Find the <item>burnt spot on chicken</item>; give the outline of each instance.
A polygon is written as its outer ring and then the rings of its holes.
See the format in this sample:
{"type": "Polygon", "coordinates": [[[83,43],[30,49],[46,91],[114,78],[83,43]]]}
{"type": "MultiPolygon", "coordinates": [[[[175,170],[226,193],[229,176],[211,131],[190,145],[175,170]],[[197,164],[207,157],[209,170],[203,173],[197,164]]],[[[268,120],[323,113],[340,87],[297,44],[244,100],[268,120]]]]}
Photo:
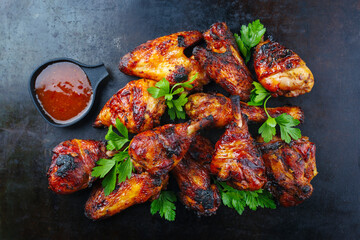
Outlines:
{"type": "Polygon", "coordinates": [[[59,156],[56,160],[56,164],[58,167],[57,172],[56,170],[56,175],[63,178],[67,176],[67,172],[75,169],[76,168],[76,164],[73,157],[69,154],[65,155],[59,155],[59,156]]]}

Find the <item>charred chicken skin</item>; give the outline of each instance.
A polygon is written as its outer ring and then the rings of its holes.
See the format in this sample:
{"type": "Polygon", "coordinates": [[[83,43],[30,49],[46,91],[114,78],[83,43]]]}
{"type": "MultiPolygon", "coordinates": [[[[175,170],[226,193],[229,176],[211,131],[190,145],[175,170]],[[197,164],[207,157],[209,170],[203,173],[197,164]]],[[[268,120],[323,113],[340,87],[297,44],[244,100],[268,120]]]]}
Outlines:
{"type": "Polygon", "coordinates": [[[198,60],[210,78],[214,79],[214,81],[226,90],[233,95],[239,95],[243,101],[247,101],[249,99],[250,93],[253,87],[252,84],[253,80],[251,74],[240,55],[238,48],[232,33],[230,31],[225,23],[215,23],[210,28],[210,29],[203,34],[207,45],[207,49],[199,47],[195,47],[193,52],[196,60],[198,60]]]}
{"type": "Polygon", "coordinates": [[[200,89],[204,85],[208,83],[209,79],[199,63],[195,60],[193,56],[189,58],[184,54],[184,50],[203,39],[201,32],[197,31],[187,31],[176,33],[149,41],[137,47],[131,52],[125,55],[121,60],[119,65],[119,69],[126,74],[159,81],[165,78],[169,81],[171,85],[189,80],[197,73],[198,73],[196,80],[192,84],[195,88],[200,89]]]}
{"type": "Polygon", "coordinates": [[[257,148],[254,140],[249,133],[247,124],[240,111],[240,102],[238,98],[234,98],[233,105],[234,119],[226,128],[225,132],[215,146],[215,152],[210,167],[212,174],[216,175],[219,180],[228,182],[228,184],[239,190],[249,190],[251,191],[261,189],[266,182],[265,169],[261,154],[257,148]]]}
{"type": "Polygon", "coordinates": [[[314,78],[312,73],[305,63],[296,53],[280,44],[269,40],[258,44],[254,52],[254,66],[257,77],[259,81],[267,90],[271,92],[274,97],[278,96],[293,97],[310,92],[314,84],[314,78]]]}
{"type": "MultiPolygon", "coordinates": [[[[193,120],[201,119],[207,116],[212,115],[214,119],[213,126],[221,128],[229,124],[233,119],[233,114],[231,100],[221,94],[215,94],[215,95],[204,93],[198,93],[189,95],[187,104],[185,106],[185,110],[188,116],[193,120]]],[[[262,107],[251,106],[244,102],[240,102],[242,114],[246,115],[249,121],[261,123],[266,121],[267,117],[266,113],[262,107]]],[[[286,113],[303,123],[304,118],[303,110],[299,107],[295,107],[283,106],[285,107],[267,108],[268,113],[273,117],[277,117],[283,113],[286,113]]]]}
{"type": "Polygon", "coordinates": [[[126,127],[131,133],[137,133],[154,128],[160,124],[160,119],[164,112],[165,112],[166,106],[164,97],[155,99],[148,93],[147,89],[156,85],[156,81],[145,79],[141,79],[139,80],[131,81],[114,95],[111,98],[105,105],[96,119],[94,125],[96,127],[110,126],[111,125],[115,126],[117,117],[126,127]]]}
{"type": "Polygon", "coordinates": [[[61,143],[53,149],[52,161],[49,169],[47,175],[48,176],[49,188],[53,191],[60,194],[69,194],[88,187],[95,179],[91,176],[91,172],[96,162],[101,158],[106,158],[106,148],[104,142],[89,140],[72,139],[61,143]]]}
{"type": "Polygon", "coordinates": [[[204,137],[199,134],[197,134],[195,138],[191,144],[187,154],[188,154],[190,158],[199,163],[203,166],[209,171],[210,171],[210,165],[214,151],[214,147],[210,140],[204,137]]]}
{"type": "Polygon", "coordinates": [[[161,175],[166,174],[173,169],[186,154],[197,131],[211,124],[212,120],[212,116],[196,121],[177,124],[169,124],[150,130],[141,133],[135,136],[130,143],[129,148],[129,154],[136,170],[140,172],[144,171],[148,172],[152,175],[161,175]]]}
{"type": "Polygon", "coordinates": [[[208,166],[211,160],[213,149],[209,140],[198,135],[194,140],[190,147],[188,152],[185,156],[175,167],[172,171],[172,173],[176,179],[180,189],[180,199],[186,207],[195,211],[199,215],[204,215],[209,216],[216,213],[217,210],[220,205],[220,196],[216,185],[210,183],[210,174],[208,166]]]}
{"type": "Polygon", "coordinates": [[[281,205],[286,207],[298,205],[310,197],[313,191],[313,188],[310,182],[317,174],[315,155],[316,148],[314,143],[310,142],[308,138],[304,136],[297,140],[293,140],[288,144],[283,141],[280,137],[276,136],[269,142],[265,143],[261,137],[257,138],[258,146],[262,153],[263,159],[265,164],[268,181],[267,185],[270,191],[279,202],[281,205]]]}
{"type": "Polygon", "coordinates": [[[118,183],[114,191],[107,196],[105,196],[101,183],[95,188],[93,190],[90,197],[86,203],[85,208],[85,215],[89,218],[95,220],[106,218],[118,213],[127,208],[133,205],[143,203],[149,200],[158,198],[161,191],[167,184],[168,180],[168,174],[160,177],[152,177],[147,173],[137,174],[133,173],[131,177],[123,182],[118,183]]]}

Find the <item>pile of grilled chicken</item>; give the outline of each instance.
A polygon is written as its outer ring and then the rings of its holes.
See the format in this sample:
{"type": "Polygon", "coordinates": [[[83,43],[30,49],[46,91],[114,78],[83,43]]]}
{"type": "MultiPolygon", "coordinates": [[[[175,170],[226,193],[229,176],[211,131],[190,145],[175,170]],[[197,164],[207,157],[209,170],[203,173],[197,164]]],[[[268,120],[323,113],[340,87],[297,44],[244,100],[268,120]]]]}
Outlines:
{"type": "MultiPolygon", "coordinates": [[[[220,205],[220,195],[216,185],[212,183],[211,176],[237,189],[252,191],[260,189],[268,189],[282,207],[299,205],[312,194],[313,188],[310,182],[317,173],[315,159],[315,145],[305,136],[286,144],[278,135],[266,144],[260,136],[254,139],[248,131],[248,121],[260,123],[268,119],[263,108],[246,105],[252,89],[253,77],[240,55],[232,34],[225,23],[215,23],[206,32],[192,31],[180,32],[152,40],[140,45],[121,59],[119,68],[123,73],[143,78],[130,82],[111,97],[99,114],[94,124],[95,128],[114,126],[117,118],[124,124],[131,133],[137,134],[130,143],[129,154],[136,170],[126,182],[119,183],[110,195],[105,196],[102,186],[98,183],[94,188],[85,206],[85,215],[94,220],[111,216],[133,205],[156,199],[162,190],[166,188],[170,174],[175,178],[179,186],[179,198],[185,206],[200,215],[213,215],[220,205]],[[165,97],[155,99],[146,90],[165,77],[171,85],[188,80],[197,73],[197,78],[192,84],[191,94],[185,108],[187,115],[192,119],[185,123],[160,125],[160,119],[166,109],[165,97]],[[199,134],[199,129],[226,128],[223,134],[214,146],[209,140],[199,134]],[[212,80],[233,95],[229,98],[221,94],[202,93],[202,87],[212,80]],[[187,57],[183,51],[189,47],[193,49],[191,57],[187,57]],[[206,47],[196,45],[205,39],[206,47]]],[[[257,79],[274,96],[294,97],[312,90],[314,82],[312,74],[303,61],[297,54],[276,42],[268,40],[259,43],[254,52],[254,67],[257,79]]],[[[49,188],[58,194],[67,194],[89,187],[96,179],[90,175],[98,159],[111,157],[111,153],[106,151],[106,143],[101,141],[72,139],[61,143],[53,149],[52,162],[48,172],[49,188]]],[[[285,112],[303,123],[304,115],[300,107],[284,107],[268,108],[269,113],[273,118],[285,112]]]]}

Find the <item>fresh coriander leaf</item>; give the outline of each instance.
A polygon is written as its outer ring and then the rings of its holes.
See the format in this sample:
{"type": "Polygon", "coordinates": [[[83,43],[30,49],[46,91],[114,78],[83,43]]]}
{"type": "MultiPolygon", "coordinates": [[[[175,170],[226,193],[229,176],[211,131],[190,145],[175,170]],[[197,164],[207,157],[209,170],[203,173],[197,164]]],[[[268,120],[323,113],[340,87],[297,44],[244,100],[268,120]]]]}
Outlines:
{"type": "Polygon", "coordinates": [[[301,138],[301,133],[300,129],[296,128],[293,127],[296,126],[301,122],[299,120],[295,119],[290,115],[285,113],[284,113],[279,116],[275,118],[276,121],[280,128],[280,132],[281,138],[282,139],[287,143],[290,143],[292,137],[295,140],[301,138]]]}
{"type": "Polygon", "coordinates": [[[183,110],[183,108],[182,107],[187,103],[188,99],[186,96],[188,96],[184,93],[182,94],[181,94],[179,98],[174,100],[173,101],[174,105],[178,111],[182,112],[183,110]]]}
{"type": "Polygon", "coordinates": [[[115,163],[116,162],[112,159],[101,159],[96,162],[96,164],[99,166],[94,167],[92,171],[91,176],[96,177],[104,178],[105,175],[114,167],[115,163]]]}
{"type": "Polygon", "coordinates": [[[175,120],[176,116],[176,112],[175,114],[176,110],[176,108],[171,108],[169,107],[168,111],[168,115],[169,115],[171,120],[175,120]]]}
{"type": "MultiPolygon", "coordinates": [[[[178,88],[171,94],[175,95],[180,93],[184,91],[184,88],[182,87],[180,88],[178,88]]],[[[170,100],[171,100],[171,99],[170,98],[170,100]]]]}
{"type": "Polygon", "coordinates": [[[116,124],[115,124],[117,129],[120,133],[121,135],[122,133],[122,136],[128,139],[128,131],[124,124],[117,118],[116,120],[116,124]]]}
{"type": "Polygon", "coordinates": [[[175,110],[177,118],[180,119],[185,119],[186,116],[184,111],[178,111],[177,109],[175,110]]]}
{"type": "MultiPolygon", "coordinates": [[[[248,49],[246,48],[239,35],[235,33],[234,36],[234,37],[239,49],[243,56],[245,56],[246,58],[251,55],[248,54],[248,49]]],[[[247,60],[246,62],[248,62],[247,60]]]]}
{"type": "Polygon", "coordinates": [[[251,92],[250,98],[250,102],[248,102],[249,105],[254,106],[258,106],[263,105],[265,100],[271,94],[259,83],[254,81],[252,84],[254,85],[254,89],[251,92]]]}
{"type": "Polygon", "coordinates": [[[119,163],[118,168],[117,166],[118,178],[118,183],[124,182],[125,180],[130,178],[132,174],[133,170],[133,165],[129,156],[127,159],[119,163]]]}
{"type": "Polygon", "coordinates": [[[234,34],[234,37],[242,55],[245,57],[245,61],[247,64],[250,59],[251,55],[251,48],[255,47],[260,41],[266,30],[262,24],[261,25],[260,20],[256,20],[251,23],[248,24],[248,26],[244,25],[242,25],[240,33],[240,37],[238,34],[234,34]]]}
{"type": "Polygon", "coordinates": [[[273,124],[273,120],[271,120],[275,118],[268,118],[261,126],[258,131],[258,132],[263,138],[265,142],[269,142],[276,134],[276,127],[275,129],[276,124],[276,122],[275,122],[275,126],[272,126],[273,124]]]}
{"type": "Polygon", "coordinates": [[[120,150],[128,141],[129,143],[129,139],[120,136],[113,131],[113,127],[111,125],[108,130],[108,132],[105,137],[106,140],[108,140],[107,145],[107,150],[115,150],[113,149],[120,150]]]}
{"type": "Polygon", "coordinates": [[[234,189],[223,182],[215,181],[216,185],[217,185],[220,192],[223,204],[229,208],[233,208],[237,211],[240,216],[246,207],[248,207],[252,210],[256,210],[258,207],[275,209],[276,205],[271,194],[267,191],[261,189],[256,191],[246,191],[234,189]]]}
{"type": "Polygon", "coordinates": [[[173,192],[169,191],[162,191],[160,194],[159,198],[155,200],[151,203],[151,206],[150,211],[152,215],[157,214],[155,213],[159,212],[160,216],[164,218],[169,221],[174,221],[175,219],[176,211],[175,213],[176,207],[174,203],[175,201],[176,203],[176,196],[173,192]]]}
{"type": "Polygon", "coordinates": [[[158,87],[158,88],[164,90],[162,91],[166,93],[165,94],[170,92],[170,85],[169,81],[164,78],[163,79],[156,83],[155,86],[158,87]]]}
{"type": "Polygon", "coordinates": [[[112,168],[110,172],[106,175],[102,182],[102,185],[104,189],[105,196],[107,196],[115,189],[116,183],[116,168],[112,168]]]}
{"type": "Polygon", "coordinates": [[[168,102],[169,102],[173,99],[173,95],[171,94],[167,94],[166,93],[165,98],[167,101],[168,102]]]}

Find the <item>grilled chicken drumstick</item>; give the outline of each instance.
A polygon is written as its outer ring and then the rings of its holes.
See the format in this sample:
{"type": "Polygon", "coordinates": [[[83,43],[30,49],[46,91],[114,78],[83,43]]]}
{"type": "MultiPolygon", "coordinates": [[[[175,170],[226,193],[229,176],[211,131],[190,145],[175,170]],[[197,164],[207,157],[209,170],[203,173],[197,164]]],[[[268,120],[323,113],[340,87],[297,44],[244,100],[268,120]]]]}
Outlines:
{"type": "Polygon", "coordinates": [[[119,66],[120,71],[126,74],[159,81],[165,78],[173,85],[179,82],[184,82],[191,79],[198,72],[197,79],[192,84],[195,88],[200,89],[203,85],[207,84],[209,80],[205,72],[197,61],[193,57],[189,58],[185,56],[184,51],[186,48],[191,46],[200,41],[203,37],[200,31],[187,31],[176,33],[149,41],[137,47],[131,52],[125,55],[121,60],[119,66]]]}
{"type": "Polygon", "coordinates": [[[211,160],[213,149],[209,140],[198,135],[194,140],[188,152],[182,160],[176,165],[172,171],[172,173],[176,179],[180,189],[180,199],[186,207],[195,211],[199,215],[209,216],[215,214],[220,204],[220,196],[216,185],[211,183],[209,168],[206,167],[211,160]]]}
{"type": "Polygon", "coordinates": [[[85,208],[85,215],[91,219],[95,220],[109,217],[120,212],[125,209],[133,205],[143,203],[149,200],[158,198],[161,191],[167,184],[168,180],[168,175],[164,175],[160,177],[152,177],[147,173],[137,174],[133,173],[131,177],[123,182],[118,183],[114,191],[107,196],[105,196],[103,188],[100,184],[95,188],[93,190],[90,197],[86,203],[85,208]]]}
{"type": "MultiPolygon", "coordinates": [[[[214,126],[220,128],[225,126],[233,120],[233,116],[231,100],[221,94],[215,94],[215,95],[204,93],[197,93],[189,96],[187,104],[185,106],[185,110],[188,116],[193,120],[201,119],[207,116],[212,115],[214,119],[214,126]]],[[[246,115],[249,121],[258,122],[260,123],[266,121],[267,117],[266,113],[262,107],[251,106],[246,103],[241,102],[241,108],[242,114],[246,115]]],[[[286,107],[267,108],[268,113],[273,117],[277,117],[283,113],[286,113],[297,119],[301,122],[303,122],[304,116],[303,112],[300,107],[292,107],[284,106],[286,107]]]]}
{"type": "Polygon", "coordinates": [[[115,94],[113,95],[100,112],[94,124],[95,127],[99,127],[115,125],[117,117],[122,122],[131,133],[137,133],[154,128],[160,124],[160,119],[165,111],[166,107],[164,96],[156,99],[151,96],[147,90],[150,87],[155,87],[156,81],[145,79],[140,79],[138,80],[132,81],[127,84],[115,94]]]}
{"type": "Polygon", "coordinates": [[[246,121],[240,111],[240,102],[238,96],[232,99],[234,120],[227,126],[225,132],[215,146],[215,152],[210,167],[212,174],[216,175],[219,180],[228,182],[228,184],[239,190],[249,190],[251,191],[261,189],[266,182],[264,163],[260,153],[255,144],[254,140],[249,133],[246,121]]]}
{"type": "Polygon", "coordinates": [[[55,192],[61,194],[69,194],[88,187],[96,179],[91,176],[92,169],[100,158],[106,158],[106,150],[105,143],[100,141],[86,140],[73,139],[61,143],[53,149],[52,161],[47,174],[49,183],[49,188],[55,192]]]}
{"type": "Polygon", "coordinates": [[[184,156],[188,150],[191,143],[197,131],[211,124],[212,120],[212,116],[200,120],[177,124],[169,124],[137,134],[130,143],[129,148],[129,154],[133,162],[135,169],[139,171],[139,172],[144,171],[148,172],[152,175],[161,175],[166,174],[173,169],[184,156]]]}
{"type": "Polygon", "coordinates": [[[207,49],[199,47],[195,47],[193,52],[196,60],[198,60],[210,78],[214,79],[214,81],[226,90],[233,95],[239,95],[243,101],[247,101],[249,99],[250,93],[253,87],[252,84],[253,80],[251,74],[240,55],[238,48],[232,33],[231,33],[226,24],[222,22],[213,24],[210,29],[203,34],[207,45],[207,49]]]}
{"type": "Polygon", "coordinates": [[[286,48],[278,43],[268,40],[259,44],[258,44],[254,52],[254,67],[258,80],[267,90],[271,92],[274,97],[278,96],[293,97],[309,92],[310,92],[314,84],[314,78],[312,73],[305,63],[296,53],[291,50],[286,48]]]}
{"type": "Polygon", "coordinates": [[[266,169],[268,181],[267,185],[270,191],[279,202],[281,205],[286,207],[298,205],[310,197],[313,191],[313,188],[310,182],[317,174],[315,158],[315,152],[316,148],[314,143],[310,142],[308,138],[304,136],[297,140],[293,140],[288,144],[283,141],[280,137],[276,136],[269,142],[265,143],[261,137],[258,137],[257,142],[262,154],[266,169]]]}

